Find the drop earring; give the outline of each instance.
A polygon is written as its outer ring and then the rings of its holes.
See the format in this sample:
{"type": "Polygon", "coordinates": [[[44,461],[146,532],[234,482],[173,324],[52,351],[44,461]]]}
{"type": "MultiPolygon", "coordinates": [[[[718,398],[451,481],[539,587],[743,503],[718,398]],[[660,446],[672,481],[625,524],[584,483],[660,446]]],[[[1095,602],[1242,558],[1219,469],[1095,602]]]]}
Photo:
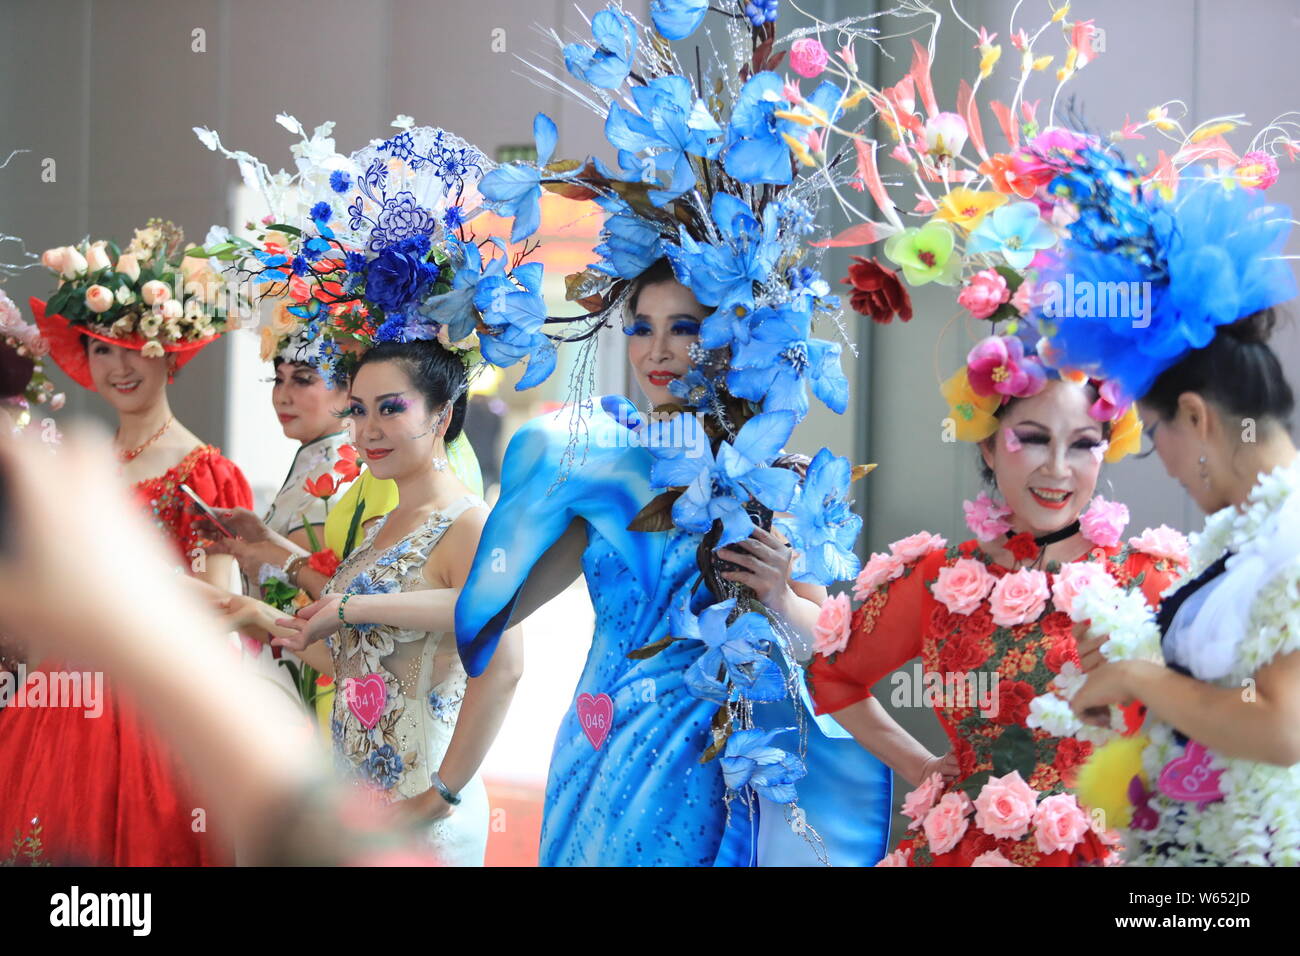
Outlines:
{"type": "Polygon", "coordinates": [[[1203,453],[1198,460],[1200,468],[1200,477],[1207,490],[1210,486],[1210,478],[1207,467],[1207,456],[1203,453]]]}

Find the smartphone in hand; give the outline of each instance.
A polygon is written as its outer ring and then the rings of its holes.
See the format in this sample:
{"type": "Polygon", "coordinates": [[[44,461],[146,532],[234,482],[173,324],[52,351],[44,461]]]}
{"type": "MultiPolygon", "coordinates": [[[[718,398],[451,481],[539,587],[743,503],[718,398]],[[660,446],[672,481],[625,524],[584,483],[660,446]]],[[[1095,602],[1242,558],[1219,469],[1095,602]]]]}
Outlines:
{"type": "Polygon", "coordinates": [[[181,483],[178,488],[189,497],[199,512],[210,521],[223,533],[228,537],[235,538],[236,535],[223,525],[209,505],[204,501],[186,483],[181,483]]]}

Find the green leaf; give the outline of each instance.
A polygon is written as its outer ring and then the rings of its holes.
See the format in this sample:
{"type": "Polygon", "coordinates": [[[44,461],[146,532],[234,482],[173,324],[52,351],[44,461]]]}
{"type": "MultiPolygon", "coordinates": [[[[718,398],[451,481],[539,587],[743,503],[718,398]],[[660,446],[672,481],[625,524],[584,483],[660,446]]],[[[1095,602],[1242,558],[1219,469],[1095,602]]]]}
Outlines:
{"type": "Polygon", "coordinates": [[[298,227],[280,223],[275,223],[266,227],[268,231],[276,231],[294,236],[301,236],[302,232],[298,227]]]}
{"type": "Polygon", "coordinates": [[[659,640],[629,652],[626,656],[630,659],[639,660],[643,660],[651,658],[671,646],[678,638],[668,636],[659,640]]]}
{"type": "Polygon", "coordinates": [[[965,792],[973,799],[978,795],[980,791],[992,776],[992,771],[985,770],[977,773],[968,778],[954,788],[955,790],[965,792]]]}
{"type": "Polygon", "coordinates": [[[1033,774],[1036,764],[1036,747],[1032,732],[1026,728],[1018,726],[1009,726],[994,743],[991,750],[994,775],[1003,776],[1017,770],[1026,783],[1033,774]]]}

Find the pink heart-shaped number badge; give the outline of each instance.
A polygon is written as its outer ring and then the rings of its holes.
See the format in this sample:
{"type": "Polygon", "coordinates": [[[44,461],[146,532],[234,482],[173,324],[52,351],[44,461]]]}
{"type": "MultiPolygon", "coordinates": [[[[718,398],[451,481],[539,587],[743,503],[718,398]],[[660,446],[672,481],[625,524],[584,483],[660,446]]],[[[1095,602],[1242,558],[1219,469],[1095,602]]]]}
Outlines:
{"type": "Polygon", "coordinates": [[[345,678],[342,688],[349,710],[366,729],[373,729],[384,712],[387,696],[387,686],[382,676],[376,673],[372,673],[360,678],[345,678]]]}
{"type": "Polygon", "coordinates": [[[606,694],[602,693],[594,696],[583,692],[577,699],[576,704],[577,712],[582,730],[595,750],[600,750],[612,726],[613,708],[613,700],[606,694]]]}
{"type": "Polygon", "coordinates": [[[1210,769],[1211,755],[1207,749],[1195,741],[1189,740],[1184,755],[1169,762],[1162,770],[1158,779],[1158,787],[1166,795],[1178,800],[1193,802],[1203,805],[1223,800],[1223,794],[1219,786],[1222,769],[1210,769]]]}

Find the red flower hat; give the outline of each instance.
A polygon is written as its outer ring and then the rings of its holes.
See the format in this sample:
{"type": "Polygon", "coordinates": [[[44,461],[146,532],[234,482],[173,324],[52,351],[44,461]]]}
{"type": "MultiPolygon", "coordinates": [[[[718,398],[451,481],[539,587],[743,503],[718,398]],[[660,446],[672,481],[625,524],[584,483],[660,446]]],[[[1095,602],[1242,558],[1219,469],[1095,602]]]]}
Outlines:
{"type": "MultiPolygon", "coordinates": [[[[147,340],[143,336],[135,335],[128,339],[116,338],[84,325],[75,325],[57,313],[47,314],[44,301],[33,296],[29,301],[37,327],[49,345],[51,357],[60,368],[78,384],[91,391],[96,391],[89,371],[88,352],[82,341],[83,335],[121,347],[142,350],[147,340]]],[[[200,350],[220,337],[219,333],[202,340],[172,343],[161,343],[165,353],[175,355],[178,370],[196,356],[200,350]]]]}

